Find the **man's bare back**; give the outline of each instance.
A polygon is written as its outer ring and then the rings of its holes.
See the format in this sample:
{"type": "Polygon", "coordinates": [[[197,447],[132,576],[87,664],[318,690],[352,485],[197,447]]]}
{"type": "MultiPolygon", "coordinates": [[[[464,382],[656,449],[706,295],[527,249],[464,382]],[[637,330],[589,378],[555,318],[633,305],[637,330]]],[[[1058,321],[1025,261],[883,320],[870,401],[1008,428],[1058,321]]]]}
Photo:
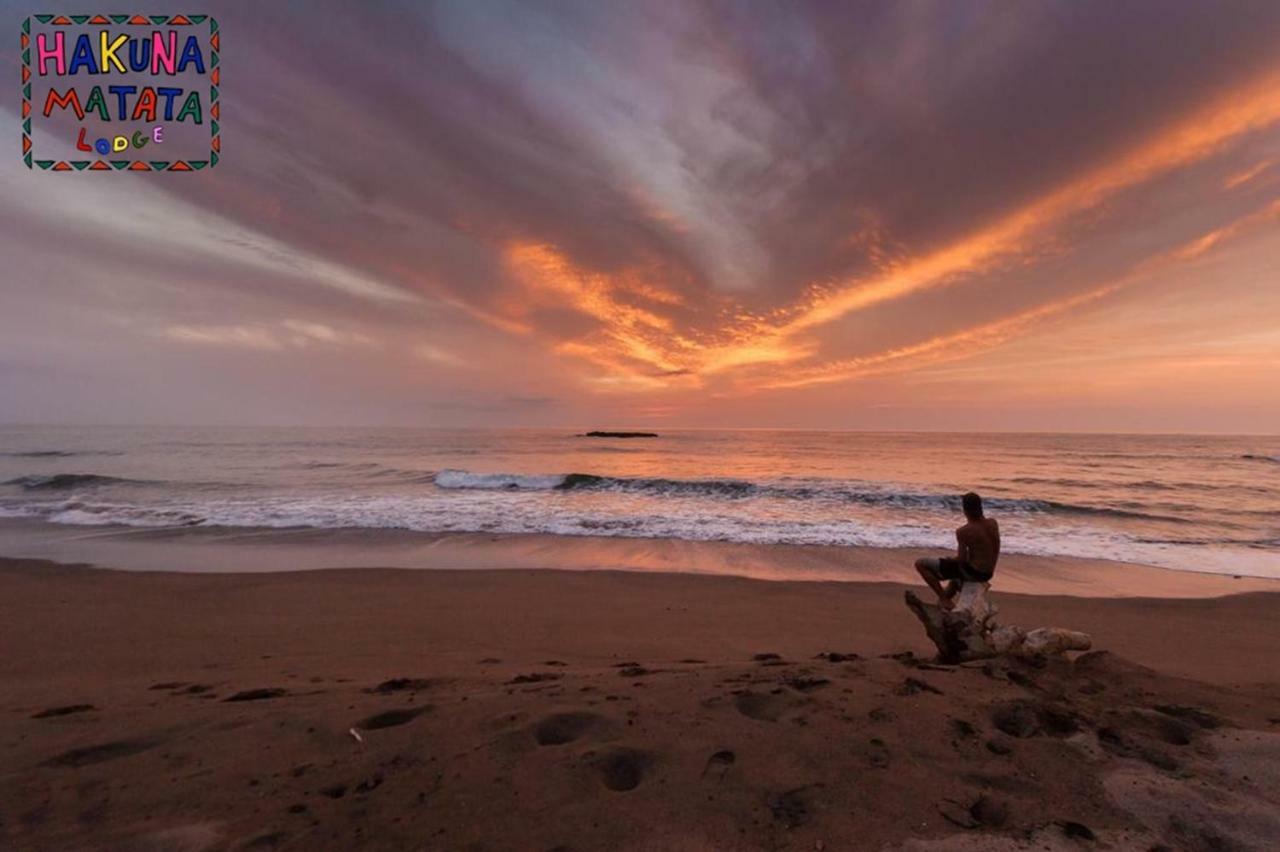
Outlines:
{"type": "Polygon", "coordinates": [[[967,562],[977,570],[987,574],[993,573],[1000,553],[1000,538],[998,522],[992,518],[985,517],[969,521],[955,531],[958,545],[958,558],[967,562]]]}

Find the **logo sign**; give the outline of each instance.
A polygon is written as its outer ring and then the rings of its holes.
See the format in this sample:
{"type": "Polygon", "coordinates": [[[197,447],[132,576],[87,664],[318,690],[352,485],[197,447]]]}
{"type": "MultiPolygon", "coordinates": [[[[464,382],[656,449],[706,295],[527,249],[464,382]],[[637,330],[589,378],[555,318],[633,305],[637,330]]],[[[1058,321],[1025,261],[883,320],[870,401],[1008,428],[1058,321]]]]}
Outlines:
{"type": "Polygon", "coordinates": [[[69,15],[39,14],[24,19],[20,36],[22,67],[22,157],[28,168],[59,172],[92,171],[193,172],[216,166],[220,153],[220,36],[217,20],[207,15],[151,15],[129,14],[69,15]]]}

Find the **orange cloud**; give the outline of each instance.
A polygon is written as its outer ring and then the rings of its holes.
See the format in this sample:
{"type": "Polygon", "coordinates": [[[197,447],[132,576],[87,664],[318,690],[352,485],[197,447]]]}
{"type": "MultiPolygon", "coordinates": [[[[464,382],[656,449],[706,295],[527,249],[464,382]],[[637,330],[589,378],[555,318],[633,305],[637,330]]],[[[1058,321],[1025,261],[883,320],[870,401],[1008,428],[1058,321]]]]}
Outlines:
{"type": "Polygon", "coordinates": [[[913,344],[863,356],[835,361],[800,370],[792,369],[786,375],[760,382],[758,388],[793,388],[886,373],[917,369],[951,361],[963,360],[998,347],[1038,326],[1045,320],[1099,300],[1170,265],[1196,259],[1247,229],[1280,217],[1280,199],[1260,210],[1246,215],[1229,224],[1147,260],[1116,280],[1088,291],[987,323],[913,344]]]}
{"type": "Polygon", "coordinates": [[[1111,284],[1092,291],[1057,301],[995,321],[968,328],[958,332],[937,336],[921,342],[868,355],[834,361],[804,370],[790,370],[787,375],[762,382],[762,388],[791,388],[846,380],[870,375],[901,371],[953,360],[966,359],[980,352],[995,348],[1052,316],[1097,300],[1115,291],[1121,284],[1111,284]]]}
{"type": "Polygon", "coordinates": [[[504,258],[514,276],[525,288],[518,300],[507,306],[511,312],[526,313],[546,296],[545,305],[567,306],[598,321],[597,329],[585,338],[563,341],[556,346],[556,351],[584,359],[604,368],[616,379],[646,386],[661,385],[655,376],[663,374],[685,374],[689,366],[678,356],[691,345],[677,335],[669,318],[626,301],[623,296],[630,295],[667,305],[678,304],[679,298],[656,287],[629,279],[622,282],[608,276],[578,268],[552,246],[529,242],[516,242],[505,247],[504,258]]]}
{"type": "Polygon", "coordinates": [[[893,264],[885,272],[869,280],[853,282],[811,300],[782,330],[789,335],[829,322],[872,305],[950,283],[961,276],[983,270],[1005,257],[1027,250],[1033,236],[1069,216],[1094,207],[1110,195],[1206,157],[1231,140],[1280,120],[1280,73],[1272,72],[1249,86],[1232,93],[1143,144],[1117,160],[1067,184],[1039,200],[949,246],[925,256],[893,264]]]}
{"type": "Polygon", "coordinates": [[[1253,180],[1267,171],[1275,163],[1275,159],[1266,159],[1250,168],[1232,175],[1224,182],[1223,187],[1226,190],[1234,189],[1253,180]]]}
{"type": "MultiPolygon", "coordinates": [[[[1054,227],[1101,204],[1117,193],[1212,155],[1235,139],[1280,120],[1280,73],[1271,73],[1188,116],[1119,157],[942,249],[912,259],[880,249],[876,255],[879,271],[870,278],[827,289],[812,287],[798,304],[766,313],[752,313],[723,301],[714,303],[706,328],[682,328],[671,310],[696,318],[695,308],[673,290],[636,271],[608,275],[579,267],[553,246],[535,242],[512,242],[504,248],[504,259],[522,291],[500,310],[506,322],[527,330],[536,307],[569,307],[595,321],[593,329],[556,342],[556,352],[591,363],[599,371],[588,379],[598,387],[652,390],[701,386],[706,379],[721,374],[741,374],[744,380],[729,385],[737,389],[752,388],[789,388],[935,364],[991,349],[1053,317],[1102,298],[1163,263],[1192,260],[1244,228],[1280,213],[1279,202],[1150,260],[1107,285],[972,328],[864,356],[813,364],[819,347],[811,332],[817,327],[880,303],[942,286],[1029,253],[1052,240],[1054,227]]],[[[1227,186],[1238,186],[1266,170],[1270,160],[1228,180],[1227,186]]],[[[852,239],[882,246],[885,236],[869,231],[852,239]]]]}
{"type": "Polygon", "coordinates": [[[1197,239],[1185,244],[1174,250],[1172,256],[1178,260],[1192,260],[1202,255],[1224,241],[1244,230],[1255,225],[1280,216],[1280,199],[1258,211],[1243,217],[1227,225],[1212,231],[1197,239]]]}

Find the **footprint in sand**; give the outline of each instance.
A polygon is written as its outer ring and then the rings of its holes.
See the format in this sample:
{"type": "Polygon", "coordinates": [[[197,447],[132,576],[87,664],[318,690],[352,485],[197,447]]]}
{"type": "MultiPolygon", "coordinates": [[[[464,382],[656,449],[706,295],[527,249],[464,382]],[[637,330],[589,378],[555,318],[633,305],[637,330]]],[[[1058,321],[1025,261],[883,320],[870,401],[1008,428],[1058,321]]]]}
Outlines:
{"type": "Polygon", "coordinates": [[[640,785],[652,763],[651,757],[644,752],[626,747],[616,747],[601,753],[594,762],[594,768],[598,773],[602,783],[607,789],[617,792],[626,792],[634,789],[640,785]]]}
{"type": "Polygon", "coordinates": [[[743,715],[759,721],[775,722],[802,706],[806,702],[791,694],[780,690],[775,693],[764,693],[747,690],[737,694],[734,699],[734,707],[743,715]]]}
{"type": "Polygon", "coordinates": [[[986,742],[986,747],[991,753],[1002,756],[1006,756],[1012,753],[1014,749],[1012,743],[1002,738],[993,737],[986,742]]]}
{"type": "Polygon", "coordinates": [[[234,702],[251,701],[273,699],[287,695],[287,690],[280,688],[260,688],[238,692],[225,699],[224,702],[234,702]]]}
{"type": "Polygon", "coordinates": [[[1060,820],[1055,822],[1067,838],[1093,841],[1097,839],[1095,834],[1088,826],[1078,822],[1067,820],[1060,820]]]}
{"type": "Polygon", "coordinates": [[[989,828],[1002,828],[1008,823],[1010,816],[1010,810],[1008,804],[1003,800],[982,793],[970,808],[970,814],[981,826],[989,828]]]}
{"type": "Polygon", "coordinates": [[[831,663],[852,662],[860,660],[860,655],[856,653],[823,652],[817,655],[813,659],[823,659],[831,663]]]}
{"type": "Polygon", "coordinates": [[[428,712],[433,708],[429,705],[418,707],[389,710],[366,718],[355,724],[356,728],[366,730],[376,730],[403,725],[428,712]]]}
{"type": "Polygon", "coordinates": [[[41,719],[58,717],[95,710],[96,706],[88,704],[78,704],[60,707],[50,708],[31,715],[31,719],[41,719]]]}
{"type": "Polygon", "coordinates": [[[870,766],[881,769],[887,768],[891,761],[890,753],[885,743],[878,738],[871,738],[863,751],[870,766]]]}
{"type": "Polygon", "coordinates": [[[703,777],[711,775],[721,782],[729,770],[736,761],[736,756],[734,752],[729,750],[723,750],[714,753],[709,757],[702,773],[703,777]]]}
{"type": "Polygon", "coordinates": [[[991,721],[997,729],[1010,736],[1017,738],[1030,738],[1040,731],[1039,721],[1034,708],[1028,701],[1013,701],[999,704],[994,707],[991,712],[991,721]]]}
{"type": "Polygon", "coordinates": [[[46,761],[44,765],[75,768],[101,763],[137,754],[155,747],[157,742],[142,740],[123,740],[72,749],[46,761]]]}
{"type": "Polygon", "coordinates": [[[250,850],[274,848],[284,843],[289,836],[287,832],[281,831],[277,831],[257,836],[253,839],[243,848],[250,850]]]}
{"type": "Polygon", "coordinates": [[[937,807],[940,814],[950,822],[965,829],[986,828],[1001,828],[1008,822],[1010,815],[1008,805],[1001,800],[982,793],[970,803],[964,803],[953,800],[943,800],[937,807]]]}
{"type": "Polygon", "coordinates": [[[1069,709],[1051,704],[1021,699],[996,704],[991,711],[991,720],[994,726],[1004,733],[1016,738],[1027,738],[1043,733],[1056,737],[1066,737],[1080,730],[1078,717],[1069,709]]]}
{"type": "Polygon", "coordinates": [[[923,680],[911,677],[907,677],[899,687],[895,690],[895,694],[902,696],[910,696],[926,692],[939,695],[944,695],[942,691],[923,680]]]}
{"type": "Polygon", "coordinates": [[[542,719],[533,726],[533,736],[539,746],[561,745],[574,742],[590,732],[603,732],[612,726],[605,717],[587,712],[566,712],[553,714],[542,719]]]}
{"type": "Polygon", "coordinates": [[[783,679],[782,682],[785,686],[800,692],[808,692],[830,684],[830,680],[826,678],[805,676],[796,676],[783,679]]]}
{"type": "Polygon", "coordinates": [[[1180,748],[1190,745],[1201,730],[1194,725],[1176,718],[1155,712],[1132,708],[1126,711],[1112,712],[1109,716],[1108,723],[1098,728],[1096,732],[1099,742],[1106,751],[1119,756],[1138,758],[1158,768],[1170,771],[1176,770],[1181,762],[1163,748],[1168,744],[1180,748]]]}
{"type": "Polygon", "coordinates": [[[767,801],[773,819],[789,830],[799,827],[807,821],[809,816],[809,809],[806,799],[807,786],[786,791],[782,793],[770,795],[767,801]]]}
{"type": "Polygon", "coordinates": [[[536,683],[562,679],[563,675],[556,673],[540,672],[518,675],[506,682],[512,685],[536,683]]]}
{"type": "Polygon", "coordinates": [[[400,677],[394,678],[381,682],[377,686],[366,689],[365,693],[378,694],[388,694],[401,691],[417,691],[426,689],[435,685],[435,681],[429,679],[400,677]]]}

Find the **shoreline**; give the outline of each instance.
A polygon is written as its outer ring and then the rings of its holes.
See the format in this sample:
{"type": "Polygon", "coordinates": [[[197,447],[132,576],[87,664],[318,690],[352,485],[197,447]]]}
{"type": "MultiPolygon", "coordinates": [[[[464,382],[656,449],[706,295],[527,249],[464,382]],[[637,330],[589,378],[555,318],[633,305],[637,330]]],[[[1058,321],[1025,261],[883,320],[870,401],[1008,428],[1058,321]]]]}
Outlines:
{"type": "MultiPolygon", "coordinates": [[[[189,573],[248,573],[339,569],[620,571],[737,577],[774,581],[920,584],[913,565],[917,557],[941,554],[938,549],[748,543],[598,536],[455,532],[432,533],[383,529],[190,527],[156,528],[58,525],[37,521],[7,519],[0,521],[0,557],[86,564],[103,569],[189,573]]],[[[1111,560],[1004,553],[997,571],[992,591],[1022,594],[1098,598],[1209,598],[1251,592],[1280,592],[1280,579],[1189,571],[1111,560]]]]}

